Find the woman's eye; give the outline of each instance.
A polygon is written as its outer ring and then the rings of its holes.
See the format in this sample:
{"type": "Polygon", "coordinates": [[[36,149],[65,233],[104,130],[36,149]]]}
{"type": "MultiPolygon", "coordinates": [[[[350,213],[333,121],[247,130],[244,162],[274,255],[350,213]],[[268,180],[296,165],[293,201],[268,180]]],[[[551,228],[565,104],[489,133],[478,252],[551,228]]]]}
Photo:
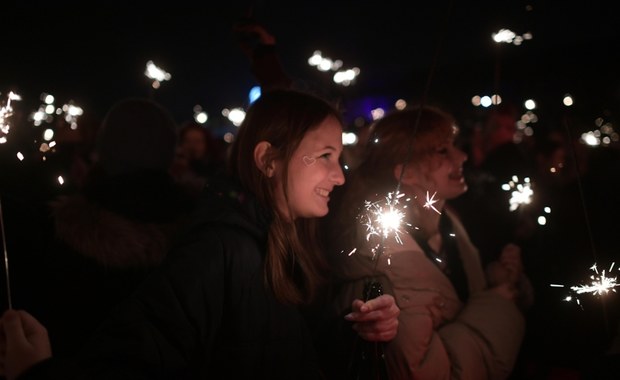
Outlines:
{"type": "Polygon", "coordinates": [[[329,159],[331,157],[331,153],[325,153],[319,156],[320,158],[329,159]]]}
{"type": "Polygon", "coordinates": [[[448,153],[448,149],[444,147],[445,148],[440,148],[435,151],[439,154],[446,154],[448,153]]]}

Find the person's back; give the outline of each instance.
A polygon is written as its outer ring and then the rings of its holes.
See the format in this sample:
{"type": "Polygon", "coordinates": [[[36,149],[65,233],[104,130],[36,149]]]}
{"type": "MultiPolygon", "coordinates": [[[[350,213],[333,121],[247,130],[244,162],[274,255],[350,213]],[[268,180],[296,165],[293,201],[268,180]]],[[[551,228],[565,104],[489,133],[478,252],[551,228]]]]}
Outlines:
{"type": "Polygon", "coordinates": [[[175,124],[168,111],[155,102],[146,99],[132,98],[120,101],[111,108],[100,128],[96,148],[97,161],[88,173],[83,186],[75,193],[62,195],[50,202],[46,221],[48,233],[42,250],[23,254],[34,255],[38,266],[45,268],[44,278],[30,279],[30,288],[40,284],[34,298],[27,301],[46,325],[57,355],[69,354],[76,350],[107,315],[111,308],[131,294],[152,269],[160,265],[176,232],[181,226],[191,206],[191,201],[175,183],[168,173],[175,145],[175,124]]]}

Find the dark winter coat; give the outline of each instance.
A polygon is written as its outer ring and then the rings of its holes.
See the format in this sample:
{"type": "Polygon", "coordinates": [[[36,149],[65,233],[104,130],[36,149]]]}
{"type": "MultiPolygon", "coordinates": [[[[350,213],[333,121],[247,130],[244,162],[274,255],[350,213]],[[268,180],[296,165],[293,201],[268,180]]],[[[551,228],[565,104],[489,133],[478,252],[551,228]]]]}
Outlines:
{"type": "MultiPolygon", "coordinates": [[[[321,378],[309,328],[303,315],[296,307],[279,303],[271,291],[265,287],[263,271],[269,215],[251,200],[245,199],[236,191],[219,189],[207,192],[197,213],[198,217],[158,270],[143,283],[134,296],[121,305],[105,323],[72,364],[84,378],[107,379],[200,379],[213,378],[238,379],[310,379],[321,378]]],[[[67,378],[67,366],[51,361],[33,370],[30,375],[39,379],[37,372],[59,370],[67,378]]]]}

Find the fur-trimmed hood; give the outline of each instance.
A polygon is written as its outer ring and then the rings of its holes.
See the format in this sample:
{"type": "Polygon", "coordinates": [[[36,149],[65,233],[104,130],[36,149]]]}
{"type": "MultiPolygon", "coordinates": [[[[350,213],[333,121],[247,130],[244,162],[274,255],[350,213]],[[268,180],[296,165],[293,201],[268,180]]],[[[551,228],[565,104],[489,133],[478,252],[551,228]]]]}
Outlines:
{"type": "Polygon", "coordinates": [[[165,224],[134,221],[106,209],[92,202],[83,195],[62,196],[51,203],[51,208],[56,238],[63,242],[81,255],[93,259],[101,265],[107,267],[126,268],[152,266],[160,264],[168,250],[171,236],[179,225],[172,223],[165,224]]]}

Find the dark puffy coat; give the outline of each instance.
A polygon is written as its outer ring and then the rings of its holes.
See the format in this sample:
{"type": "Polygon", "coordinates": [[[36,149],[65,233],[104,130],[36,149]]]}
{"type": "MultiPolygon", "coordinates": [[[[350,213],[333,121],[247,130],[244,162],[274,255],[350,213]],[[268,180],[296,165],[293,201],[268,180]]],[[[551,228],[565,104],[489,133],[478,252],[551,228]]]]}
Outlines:
{"type": "Polygon", "coordinates": [[[243,199],[233,190],[207,192],[197,213],[198,217],[161,266],[142,285],[133,296],[123,303],[101,327],[75,360],[71,360],[72,368],[53,360],[32,370],[28,375],[38,378],[43,374],[62,372],[64,379],[75,369],[77,378],[112,379],[204,379],[213,377],[231,379],[313,379],[322,377],[318,367],[311,334],[303,314],[296,307],[280,304],[264,285],[263,266],[269,216],[251,200],[243,199]]]}

